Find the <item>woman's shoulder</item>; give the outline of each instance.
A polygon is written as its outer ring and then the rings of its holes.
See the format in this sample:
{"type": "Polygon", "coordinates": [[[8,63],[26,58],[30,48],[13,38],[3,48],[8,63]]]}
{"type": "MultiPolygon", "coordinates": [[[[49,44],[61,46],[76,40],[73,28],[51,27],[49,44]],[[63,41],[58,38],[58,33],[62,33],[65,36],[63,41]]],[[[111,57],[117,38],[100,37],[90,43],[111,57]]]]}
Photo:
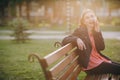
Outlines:
{"type": "Polygon", "coordinates": [[[74,32],[85,32],[86,30],[86,28],[81,26],[80,26],[74,30],[76,31],[74,32]]]}

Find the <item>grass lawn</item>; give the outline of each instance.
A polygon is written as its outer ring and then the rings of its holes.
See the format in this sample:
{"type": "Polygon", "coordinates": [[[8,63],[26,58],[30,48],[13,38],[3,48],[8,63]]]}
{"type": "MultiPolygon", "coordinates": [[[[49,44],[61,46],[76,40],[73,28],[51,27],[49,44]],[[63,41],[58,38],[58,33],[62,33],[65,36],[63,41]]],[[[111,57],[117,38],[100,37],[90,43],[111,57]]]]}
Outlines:
{"type": "MultiPolygon", "coordinates": [[[[0,40],[0,80],[45,80],[43,73],[41,69],[40,65],[39,65],[37,60],[33,63],[28,62],[27,58],[30,53],[38,53],[38,55],[42,56],[42,57],[53,51],[57,49],[53,45],[55,41],[59,41],[57,40],[32,40],[27,43],[23,44],[17,44],[11,41],[7,40],[0,40]]],[[[106,49],[102,52],[106,54],[105,55],[109,56],[112,60],[119,62],[120,62],[120,57],[119,59],[120,53],[120,40],[105,40],[106,45],[106,49]]],[[[86,75],[83,71],[82,74],[79,75],[79,79],[82,80],[85,75],[86,75]]]]}

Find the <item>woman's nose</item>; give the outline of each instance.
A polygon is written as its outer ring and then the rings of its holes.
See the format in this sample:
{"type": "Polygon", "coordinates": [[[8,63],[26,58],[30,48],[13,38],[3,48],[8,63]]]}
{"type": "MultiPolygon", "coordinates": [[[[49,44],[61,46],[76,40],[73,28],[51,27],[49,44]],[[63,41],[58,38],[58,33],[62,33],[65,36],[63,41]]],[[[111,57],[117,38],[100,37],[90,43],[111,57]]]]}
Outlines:
{"type": "Polygon", "coordinates": [[[91,22],[94,22],[94,18],[89,18],[90,23],[91,22]]]}
{"type": "Polygon", "coordinates": [[[97,21],[96,20],[96,18],[93,17],[89,19],[92,21],[93,22],[97,21]]]}

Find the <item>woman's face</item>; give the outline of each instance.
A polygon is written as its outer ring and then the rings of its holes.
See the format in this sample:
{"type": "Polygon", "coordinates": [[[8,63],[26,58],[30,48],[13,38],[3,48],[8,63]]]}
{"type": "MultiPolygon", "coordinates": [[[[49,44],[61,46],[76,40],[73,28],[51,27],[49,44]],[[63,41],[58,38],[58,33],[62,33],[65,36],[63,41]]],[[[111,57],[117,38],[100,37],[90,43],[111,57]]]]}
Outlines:
{"type": "Polygon", "coordinates": [[[96,21],[97,19],[94,13],[93,12],[89,12],[85,14],[84,19],[84,24],[88,27],[93,29],[96,21]]]}

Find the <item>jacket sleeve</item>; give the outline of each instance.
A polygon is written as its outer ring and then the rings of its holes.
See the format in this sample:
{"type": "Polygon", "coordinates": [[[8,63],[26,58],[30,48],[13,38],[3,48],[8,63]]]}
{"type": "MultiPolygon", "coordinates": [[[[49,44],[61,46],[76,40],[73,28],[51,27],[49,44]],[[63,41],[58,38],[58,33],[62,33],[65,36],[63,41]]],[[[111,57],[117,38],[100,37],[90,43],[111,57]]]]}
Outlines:
{"type": "Polygon", "coordinates": [[[95,32],[94,30],[94,37],[96,46],[98,50],[98,51],[106,49],[105,48],[105,46],[103,37],[101,32],[95,32]]]}
{"type": "Polygon", "coordinates": [[[65,45],[69,43],[72,43],[72,45],[77,45],[77,42],[76,41],[78,37],[77,34],[78,36],[78,30],[75,30],[72,34],[64,38],[62,42],[62,45],[65,45]]]}

